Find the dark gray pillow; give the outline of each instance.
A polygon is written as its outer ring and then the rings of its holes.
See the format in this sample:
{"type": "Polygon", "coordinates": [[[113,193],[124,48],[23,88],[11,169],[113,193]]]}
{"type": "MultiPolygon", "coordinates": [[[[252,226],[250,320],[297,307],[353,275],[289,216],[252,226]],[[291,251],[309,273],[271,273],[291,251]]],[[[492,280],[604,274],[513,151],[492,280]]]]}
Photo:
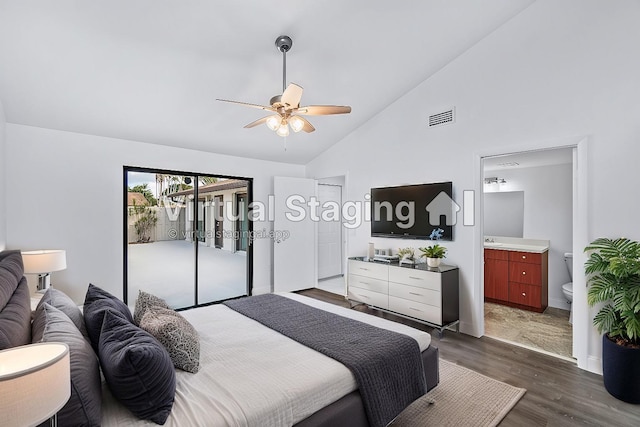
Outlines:
{"type": "Polygon", "coordinates": [[[59,426],[101,426],[101,382],[98,359],[88,342],[68,316],[48,303],[44,303],[37,308],[32,326],[33,332],[33,342],[63,342],[69,346],[71,375],[71,396],[65,405],[57,414],[59,426]]]}
{"type": "Polygon", "coordinates": [[[151,307],[145,313],[140,322],[140,327],[148,332],[156,338],[165,348],[168,352],[175,367],[191,373],[195,373],[199,370],[200,342],[198,334],[194,327],[182,316],[173,310],[160,307],[151,307]]]}
{"type": "Polygon", "coordinates": [[[175,394],[175,371],[169,355],[162,345],[148,333],[110,310],[104,313],[104,321],[99,343],[99,359],[105,379],[113,396],[139,418],[149,420],[159,424],[164,424],[171,411],[175,394]]]}
{"type": "Polygon", "coordinates": [[[94,285],[89,284],[85,299],[83,310],[84,319],[87,333],[95,352],[98,352],[98,346],[104,315],[107,311],[112,312],[131,323],[133,322],[130,310],[123,302],[108,292],[94,285]]]}
{"type": "Polygon", "coordinates": [[[9,300],[0,313],[0,350],[23,345],[31,343],[31,315],[30,292],[26,278],[23,277],[16,288],[9,300]]]}
{"type": "Polygon", "coordinates": [[[0,311],[4,308],[15,291],[23,276],[23,264],[20,251],[13,250],[0,252],[0,311]]]}
{"type": "Polygon", "coordinates": [[[83,314],[75,303],[63,292],[55,288],[49,287],[41,299],[36,309],[37,311],[43,304],[47,303],[51,305],[66,314],[75,325],[84,337],[88,339],[88,335],[86,329],[83,314]]]}
{"type": "Polygon", "coordinates": [[[140,290],[135,305],[134,313],[133,317],[135,325],[140,325],[140,321],[147,310],[152,307],[159,307],[167,309],[171,309],[164,300],[154,295],[145,292],[140,290]]]}

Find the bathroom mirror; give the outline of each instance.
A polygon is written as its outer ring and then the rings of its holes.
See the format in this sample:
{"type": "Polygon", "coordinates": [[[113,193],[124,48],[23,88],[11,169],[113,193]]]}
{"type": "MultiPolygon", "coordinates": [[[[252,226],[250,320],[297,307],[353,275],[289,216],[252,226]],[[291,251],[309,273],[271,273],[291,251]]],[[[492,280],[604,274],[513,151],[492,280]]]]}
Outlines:
{"type": "Polygon", "coordinates": [[[515,191],[511,192],[484,192],[484,235],[492,236],[515,237],[523,238],[524,210],[524,191],[515,191]]]}

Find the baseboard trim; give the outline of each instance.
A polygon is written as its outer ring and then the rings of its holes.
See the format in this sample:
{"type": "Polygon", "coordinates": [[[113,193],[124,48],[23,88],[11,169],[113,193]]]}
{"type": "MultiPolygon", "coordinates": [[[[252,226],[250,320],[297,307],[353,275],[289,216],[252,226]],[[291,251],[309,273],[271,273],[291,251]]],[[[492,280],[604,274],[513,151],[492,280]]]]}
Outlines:
{"type": "Polygon", "coordinates": [[[592,356],[588,356],[587,361],[587,367],[586,367],[588,371],[599,375],[602,375],[602,362],[601,357],[592,356]]]}

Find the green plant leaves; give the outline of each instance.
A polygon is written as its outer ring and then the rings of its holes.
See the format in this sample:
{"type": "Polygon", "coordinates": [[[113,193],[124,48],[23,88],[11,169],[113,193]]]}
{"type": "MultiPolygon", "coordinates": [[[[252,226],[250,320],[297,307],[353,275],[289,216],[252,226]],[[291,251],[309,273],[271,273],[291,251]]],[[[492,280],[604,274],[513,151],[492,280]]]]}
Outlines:
{"type": "Polygon", "coordinates": [[[619,337],[636,343],[640,342],[640,243],[624,238],[613,239],[599,238],[585,248],[585,252],[589,252],[589,257],[585,265],[585,272],[588,276],[588,287],[587,300],[590,306],[600,303],[606,303],[594,317],[593,322],[600,332],[605,332],[614,337],[619,337]]]}
{"type": "Polygon", "coordinates": [[[422,257],[433,258],[446,258],[446,251],[447,251],[446,247],[437,244],[423,248],[418,249],[423,252],[422,257]]]}

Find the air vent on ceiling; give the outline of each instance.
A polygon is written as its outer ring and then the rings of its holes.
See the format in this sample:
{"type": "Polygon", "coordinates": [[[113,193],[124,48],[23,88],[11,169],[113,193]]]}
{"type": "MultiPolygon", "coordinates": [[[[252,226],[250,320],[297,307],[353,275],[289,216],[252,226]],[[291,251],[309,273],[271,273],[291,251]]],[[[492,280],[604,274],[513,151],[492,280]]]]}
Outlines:
{"type": "Polygon", "coordinates": [[[429,116],[429,127],[447,124],[455,122],[455,110],[452,106],[452,108],[446,110],[438,113],[433,114],[429,116]]]}

